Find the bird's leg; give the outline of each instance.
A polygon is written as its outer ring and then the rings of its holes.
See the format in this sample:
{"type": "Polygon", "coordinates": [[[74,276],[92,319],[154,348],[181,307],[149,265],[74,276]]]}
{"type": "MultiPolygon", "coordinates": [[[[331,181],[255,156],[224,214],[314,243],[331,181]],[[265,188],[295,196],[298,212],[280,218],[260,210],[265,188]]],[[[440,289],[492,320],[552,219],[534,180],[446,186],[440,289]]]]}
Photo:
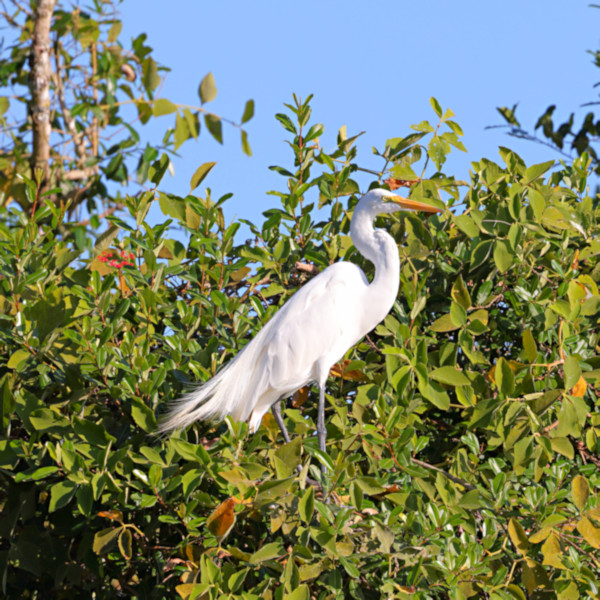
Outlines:
{"type": "Polygon", "coordinates": [[[282,417],[281,410],[282,400],[279,400],[272,405],[271,409],[276,422],[278,425],[283,435],[285,441],[288,443],[290,442],[290,437],[282,417]]]}
{"type": "MultiPolygon", "coordinates": [[[[271,408],[274,417],[281,431],[286,442],[289,443],[290,441],[290,437],[282,417],[281,411],[282,399],[273,404],[271,408]]],[[[311,485],[320,487],[320,484],[316,481],[309,477],[306,477],[306,481],[311,485]]],[[[302,474],[302,466],[297,464],[296,469],[299,475],[302,474]]]]}
{"type": "MultiPolygon", "coordinates": [[[[320,450],[324,453],[326,453],[326,437],[325,414],[325,386],[320,384],[318,409],[317,424],[317,432],[320,450]]],[[[321,470],[324,475],[327,471],[326,466],[322,463],[321,470]]]]}

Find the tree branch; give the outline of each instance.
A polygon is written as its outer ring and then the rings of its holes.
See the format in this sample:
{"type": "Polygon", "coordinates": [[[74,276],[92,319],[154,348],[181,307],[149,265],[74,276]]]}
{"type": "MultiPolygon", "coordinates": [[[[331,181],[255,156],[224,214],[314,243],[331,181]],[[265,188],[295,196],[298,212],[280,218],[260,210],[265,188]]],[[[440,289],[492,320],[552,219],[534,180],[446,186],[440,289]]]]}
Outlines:
{"type": "Polygon", "coordinates": [[[50,85],[51,75],[50,52],[50,31],[53,13],[55,6],[55,0],[37,0],[34,11],[34,26],[30,59],[31,70],[30,79],[31,96],[32,98],[30,107],[32,119],[33,139],[33,150],[31,160],[32,172],[39,168],[44,172],[42,188],[47,186],[49,175],[50,141],[51,128],[50,117],[50,85]]]}

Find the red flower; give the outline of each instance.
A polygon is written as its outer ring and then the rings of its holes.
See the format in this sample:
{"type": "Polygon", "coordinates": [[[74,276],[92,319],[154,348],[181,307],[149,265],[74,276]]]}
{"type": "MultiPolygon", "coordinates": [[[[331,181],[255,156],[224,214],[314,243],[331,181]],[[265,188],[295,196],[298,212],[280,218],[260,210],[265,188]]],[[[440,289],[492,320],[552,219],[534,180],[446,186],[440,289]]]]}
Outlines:
{"type": "Polygon", "coordinates": [[[115,251],[111,249],[108,249],[101,252],[97,259],[101,262],[106,263],[111,267],[121,269],[125,266],[134,266],[134,261],[135,255],[132,253],[125,250],[115,251]]]}

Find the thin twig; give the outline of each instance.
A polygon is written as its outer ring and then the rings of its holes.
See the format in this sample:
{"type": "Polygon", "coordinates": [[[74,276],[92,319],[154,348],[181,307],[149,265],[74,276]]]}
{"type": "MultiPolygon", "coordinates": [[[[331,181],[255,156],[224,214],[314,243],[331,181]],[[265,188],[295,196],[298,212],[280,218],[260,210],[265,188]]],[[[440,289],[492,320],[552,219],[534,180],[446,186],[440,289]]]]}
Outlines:
{"type": "Polygon", "coordinates": [[[441,473],[453,482],[458,484],[469,490],[475,490],[476,488],[467,482],[458,477],[455,476],[440,468],[415,458],[411,458],[412,462],[422,467],[427,469],[436,471],[441,473]]]}

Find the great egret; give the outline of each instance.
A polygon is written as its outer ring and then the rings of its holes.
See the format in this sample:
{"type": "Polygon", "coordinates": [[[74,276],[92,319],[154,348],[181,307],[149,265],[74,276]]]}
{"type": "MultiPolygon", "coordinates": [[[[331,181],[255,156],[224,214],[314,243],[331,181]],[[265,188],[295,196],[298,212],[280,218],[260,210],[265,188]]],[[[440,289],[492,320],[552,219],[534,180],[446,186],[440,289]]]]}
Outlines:
{"type": "Polygon", "coordinates": [[[325,384],[331,367],[341,359],[346,351],[383,320],[393,305],[399,289],[400,260],[396,242],[386,231],[374,228],[374,220],[378,214],[398,212],[403,209],[440,213],[438,208],[398,196],[382,189],[375,189],[365,194],[356,205],[351,222],[351,238],[357,250],[375,266],[375,275],[370,285],[362,270],[350,262],[341,262],[331,265],[297,291],[246,346],[220,371],[210,380],[176,402],[160,426],[160,432],[183,428],[198,420],[220,420],[229,414],[237,421],[249,421],[249,427],[255,433],[264,415],[272,406],[274,416],[288,442],[289,436],[281,417],[278,401],[311,382],[317,382],[320,391],[318,408],[317,429],[320,450],[326,451],[325,405],[325,384]]]}

